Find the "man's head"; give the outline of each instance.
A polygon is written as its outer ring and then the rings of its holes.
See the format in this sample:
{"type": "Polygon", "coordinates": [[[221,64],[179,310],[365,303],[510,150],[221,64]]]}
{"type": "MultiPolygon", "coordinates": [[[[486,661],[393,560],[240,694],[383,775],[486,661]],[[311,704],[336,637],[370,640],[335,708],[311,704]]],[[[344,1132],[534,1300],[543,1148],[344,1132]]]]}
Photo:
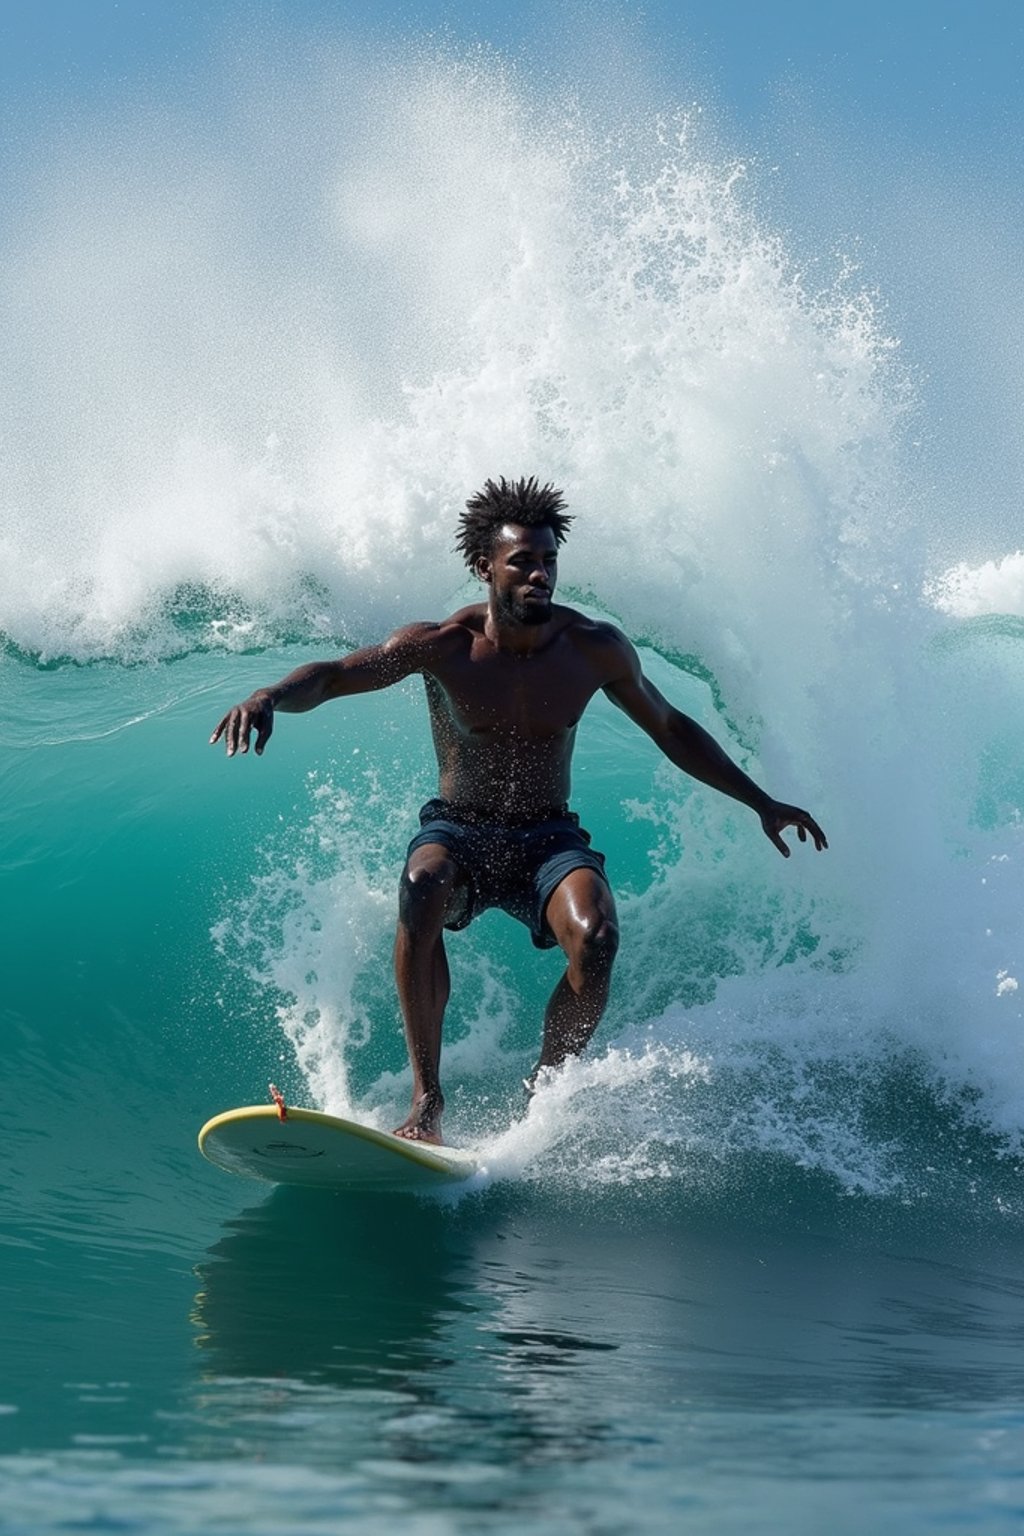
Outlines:
{"type": "Polygon", "coordinates": [[[490,556],[480,556],[476,566],[477,573],[490,589],[489,603],[495,618],[504,623],[533,626],[545,624],[552,617],[552,599],[557,580],[557,545],[555,536],[549,526],[527,527],[507,522],[497,533],[490,556]]]}
{"type": "Polygon", "coordinates": [[[465,512],[460,517],[456,544],[470,569],[479,574],[477,564],[480,558],[490,558],[503,528],[510,524],[523,528],[547,527],[553,533],[556,544],[560,546],[568,532],[572,517],[566,513],[562,493],[551,484],[539,485],[535,476],[507,482],[502,476],[498,482],[488,479],[480,492],[468,499],[465,512]]]}

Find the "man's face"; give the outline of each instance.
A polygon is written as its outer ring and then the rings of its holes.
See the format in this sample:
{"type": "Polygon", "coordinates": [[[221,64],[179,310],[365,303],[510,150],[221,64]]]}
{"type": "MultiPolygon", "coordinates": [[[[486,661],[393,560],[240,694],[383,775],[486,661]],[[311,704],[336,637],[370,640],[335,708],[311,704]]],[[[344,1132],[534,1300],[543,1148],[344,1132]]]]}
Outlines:
{"type": "Polygon", "coordinates": [[[528,625],[541,625],[551,618],[552,598],[557,580],[557,539],[549,527],[530,528],[508,523],[501,530],[490,559],[479,561],[480,573],[492,587],[496,612],[500,618],[528,625]]]}

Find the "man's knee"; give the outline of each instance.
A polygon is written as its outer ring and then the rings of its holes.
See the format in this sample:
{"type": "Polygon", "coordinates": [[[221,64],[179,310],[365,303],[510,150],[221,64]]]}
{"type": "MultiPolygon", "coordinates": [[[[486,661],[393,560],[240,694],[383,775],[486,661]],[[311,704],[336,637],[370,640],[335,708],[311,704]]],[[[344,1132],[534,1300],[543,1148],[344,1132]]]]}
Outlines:
{"type": "Polygon", "coordinates": [[[441,854],[421,861],[410,861],[403,872],[400,885],[399,902],[400,921],[408,928],[413,930],[428,927],[440,929],[458,874],[457,867],[451,859],[441,854]]]}
{"type": "Polygon", "coordinates": [[[619,947],[619,930],[614,916],[597,912],[581,914],[573,920],[567,948],[570,962],[589,976],[599,976],[610,971],[619,947]]]}

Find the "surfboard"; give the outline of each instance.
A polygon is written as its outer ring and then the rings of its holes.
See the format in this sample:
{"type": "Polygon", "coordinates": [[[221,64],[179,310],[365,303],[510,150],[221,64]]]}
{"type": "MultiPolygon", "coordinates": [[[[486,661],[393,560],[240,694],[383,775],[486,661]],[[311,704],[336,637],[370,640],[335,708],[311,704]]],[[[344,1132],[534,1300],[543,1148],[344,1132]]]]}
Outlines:
{"type": "Polygon", "coordinates": [[[312,1109],[288,1107],[283,1120],[274,1104],[235,1108],[212,1117],[198,1133],[199,1151],[211,1162],[227,1172],[272,1183],[375,1192],[422,1190],[467,1180],[481,1169],[478,1160],[467,1150],[412,1141],[312,1109]]]}

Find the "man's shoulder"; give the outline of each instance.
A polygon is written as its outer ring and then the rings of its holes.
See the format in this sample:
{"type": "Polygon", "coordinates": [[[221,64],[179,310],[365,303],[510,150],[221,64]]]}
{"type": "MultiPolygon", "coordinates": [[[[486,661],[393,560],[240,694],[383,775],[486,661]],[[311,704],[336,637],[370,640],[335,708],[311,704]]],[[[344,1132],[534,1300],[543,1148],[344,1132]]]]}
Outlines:
{"type": "Polygon", "coordinates": [[[564,632],[581,646],[597,651],[614,650],[629,647],[629,642],[623,632],[613,622],[593,618],[574,609],[564,607],[559,611],[565,615],[564,624],[564,632]]]}
{"type": "Polygon", "coordinates": [[[574,610],[568,610],[572,620],[566,624],[565,633],[570,643],[592,671],[597,684],[602,688],[631,673],[636,664],[636,654],[630,641],[619,627],[607,620],[593,618],[574,610]]]}
{"type": "Polygon", "coordinates": [[[439,621],[438,627],[447,630],[476,634],[483,630],[487,614],[486,604],[481,602],[464,607],[439,621]]]}
{"type": "Polygon", "coordinates": [[[384,643],[387,650],[406,652],[427,659],[452,653],[469,642],[473,634],[482,629],[482,607],[465,609],[439,620],[412,621],[395,630],[384,643]]]}

